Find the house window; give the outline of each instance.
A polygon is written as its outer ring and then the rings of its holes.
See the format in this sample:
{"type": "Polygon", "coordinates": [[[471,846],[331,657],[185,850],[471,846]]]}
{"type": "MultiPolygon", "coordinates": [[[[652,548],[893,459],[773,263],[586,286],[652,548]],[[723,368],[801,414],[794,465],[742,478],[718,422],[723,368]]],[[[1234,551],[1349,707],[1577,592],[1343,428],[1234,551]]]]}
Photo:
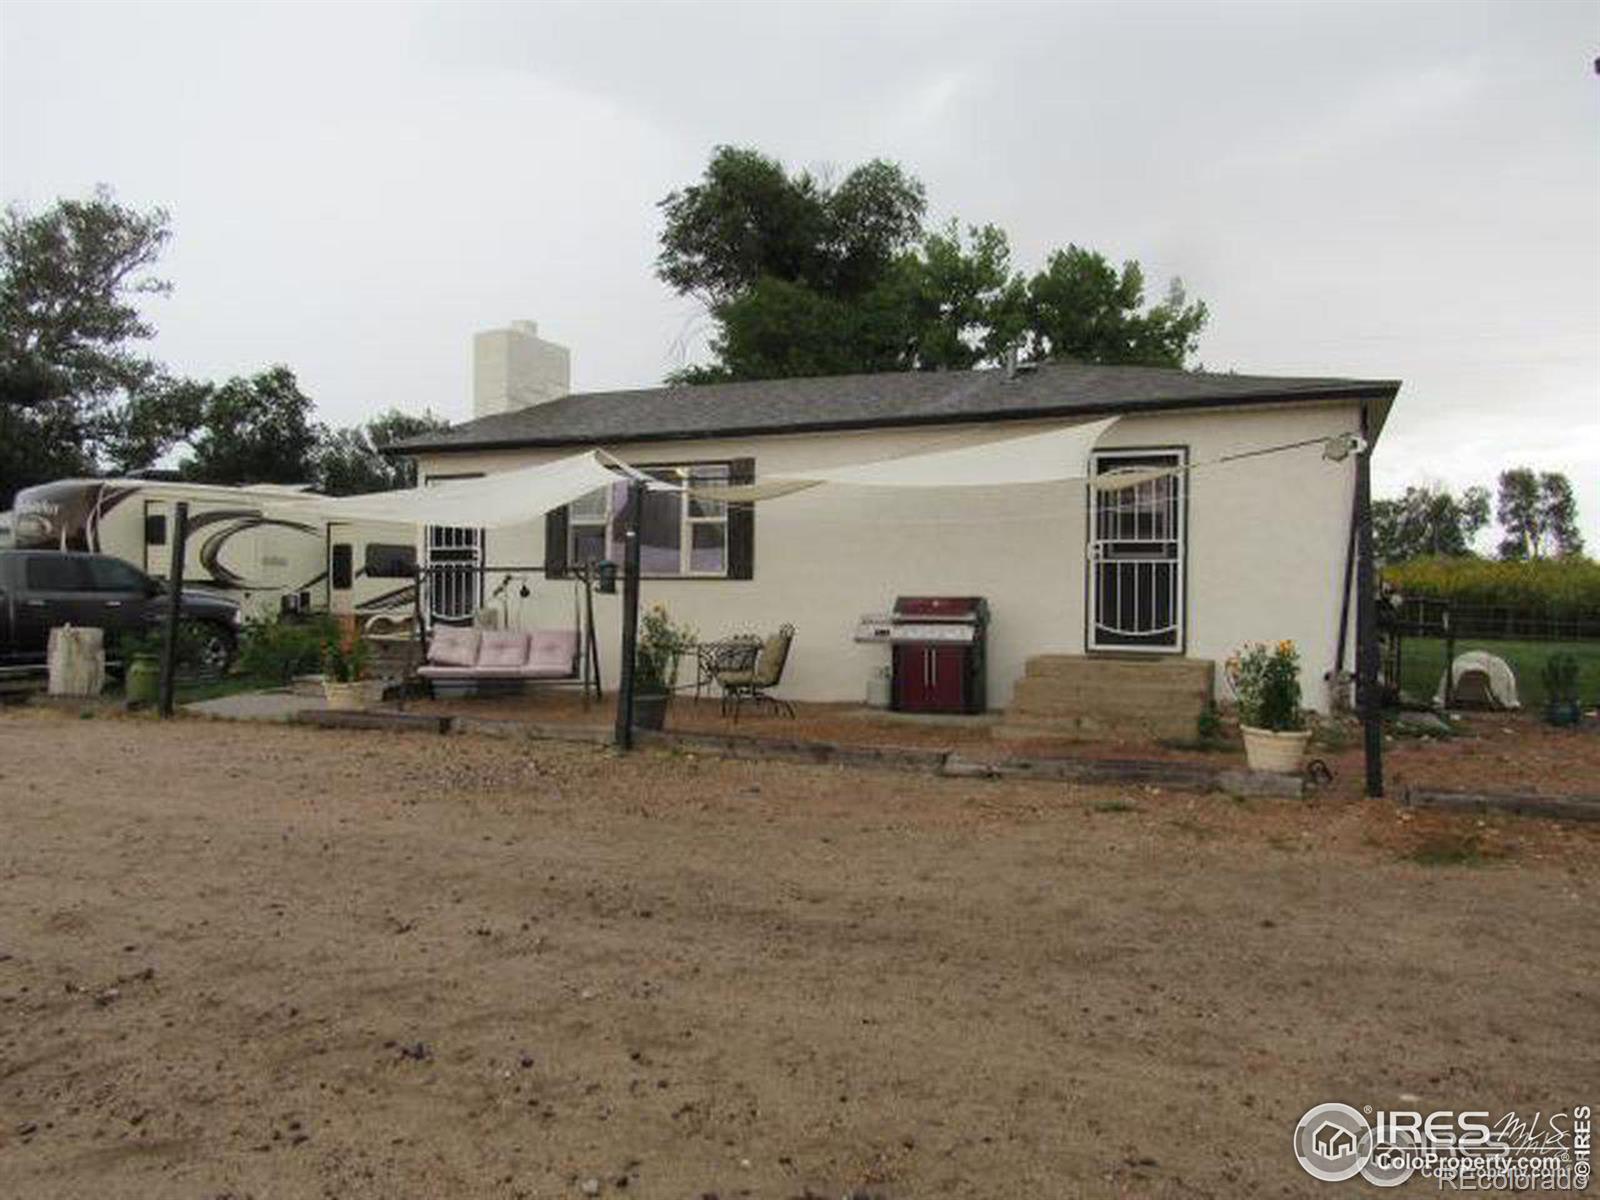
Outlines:
{"type": "MultiPolygon", "coordinates": [[[[640,564],[643,575],[659,577],[688,576],[725,577],[729,574],[729,514],[726,502],[690,496],[682,491],[646,491],[641,522],[640,564]]],[[[566,562],[573,565],[623,560],[629,486],[625,480],[596,490],[568,506],[566,562]]],[[[644,467],[645,474],[674,486],[696,485],[725,486],[731,481],[730,463],[695,463],[644,467]]]]}

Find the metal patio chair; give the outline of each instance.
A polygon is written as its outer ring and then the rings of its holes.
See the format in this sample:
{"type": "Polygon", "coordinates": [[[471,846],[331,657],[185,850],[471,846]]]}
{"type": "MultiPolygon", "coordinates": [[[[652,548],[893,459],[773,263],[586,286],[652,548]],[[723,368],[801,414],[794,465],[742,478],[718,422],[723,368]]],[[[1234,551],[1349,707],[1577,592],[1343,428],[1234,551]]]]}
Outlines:
{"type": "Polygon", "coordinates": [[[765,705],[794,719],[795,711],[789,702],[771,694],[770,690],[780,685],[795,632],[794,625],[784,624],[777,632],[767,637],[760,645],[750,666],[717,670],[712,677],[722,690],[721,709],[725,716],[730,710],[736,723],[743,704],[765,705]]]}

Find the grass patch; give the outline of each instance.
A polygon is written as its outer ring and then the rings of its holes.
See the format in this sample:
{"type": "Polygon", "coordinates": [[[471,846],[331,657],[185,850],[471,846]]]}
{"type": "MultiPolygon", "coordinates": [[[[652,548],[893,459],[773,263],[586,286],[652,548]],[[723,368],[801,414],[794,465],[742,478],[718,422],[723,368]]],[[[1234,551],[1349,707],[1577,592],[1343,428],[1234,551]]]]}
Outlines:
{"type": "MultiPolygon", "coordinates": [[[[179,679],[174,688],[174,703],[179,706],[190,703],[282,686],[273,680],[245,675],[230,675],[219,678],[187,681],[179,679]]],[[[107,687],[104,698],[120,701],[124,695],[122,685],[118,682],[107,687]]]]}
{"type": "Polygon", "coordinates": [[[1092,811],[1099,813],[1122,813],[1137,812],[1138,808],[1133,802],[1122,799],[1097,802],[1092,805],[1092,811]]]}
{"type": "MultiPolygon", "coordinates": [[[[1542,673],[1547,659],[1559,652],[1569,653],[1579,662],[1579,693],[1586,704],[1600,698],[1600,641],[1569,641],[1478,640],[1462,638],[1455,646],[1457,655],[1472,650],[1482,650],[1504,659],[1516,676],[1519,698],[1525,708],[1541,709],[1546,702],[1542,673]]],[[[1419,700],[1432,700],[1444,671],[1446,643],[1441,639],[1406,637],[1402,644],[1401,685],[1403,690],[1419,700]]]]}
{"type": "Polygon", "coordinates": [[[1190,817],[1180,817],[1169,822],[1170,828],[1202,840],[1217,836],[1217,830],[1190,817]]]}
{"type": "Polygon", "coordinates": [[[1419,865],[1443,867],[1478,867],[1486,865],[1503,855],[1485,847],[1480,832],[1474,829],[1463,830],[1440,829],[1421,832],[1414,845],[1403,857],[1419,865]]]}

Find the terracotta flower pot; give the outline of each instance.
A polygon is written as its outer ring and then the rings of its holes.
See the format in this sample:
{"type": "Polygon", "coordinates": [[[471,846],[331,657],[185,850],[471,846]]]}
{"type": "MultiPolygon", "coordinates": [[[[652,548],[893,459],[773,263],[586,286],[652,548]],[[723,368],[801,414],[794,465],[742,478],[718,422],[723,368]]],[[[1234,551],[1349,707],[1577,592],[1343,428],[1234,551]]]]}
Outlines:
{"type": "Polygon", "coordinates": [[[1280,732],[1241,726],[1248,764],[1252,770],[1285,774],[1296,774],[1300,773],[1311,734],[1309,730],[1280,732]]]}
{"type": "Polygon", "coordinates": [[[367,684],[361,681],[347,682],[337,682],[330,680],[324,680],[323,687],[327,708],[336,711],[359,711],[367,706],[369,694],[367,684]]]}

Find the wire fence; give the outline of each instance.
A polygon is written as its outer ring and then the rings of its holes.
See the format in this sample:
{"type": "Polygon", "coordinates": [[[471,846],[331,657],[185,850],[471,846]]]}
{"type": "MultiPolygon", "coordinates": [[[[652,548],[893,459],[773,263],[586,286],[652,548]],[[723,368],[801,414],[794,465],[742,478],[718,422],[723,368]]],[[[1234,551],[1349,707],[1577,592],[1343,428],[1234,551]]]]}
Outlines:
{"type": "Polygon", "coordinates": [[[1545,704],[1544,669],[1552,655],[1569,654],[1578,661],[1580,686],[1585,698],[1600,697],[1600,609],[1556,611],[1485,605],[1461,605],[1432,599],[1410,598],[1400,602],[1384,602],[1378,607],[1386,691],[1391,701],[1441,702],[1447,706],[1454,705],[1454,682],[1447,668],[1462,653],[1481,650],[1504,660],[1515,675],[1520,699],[1525,708],[1545,704]]]}

